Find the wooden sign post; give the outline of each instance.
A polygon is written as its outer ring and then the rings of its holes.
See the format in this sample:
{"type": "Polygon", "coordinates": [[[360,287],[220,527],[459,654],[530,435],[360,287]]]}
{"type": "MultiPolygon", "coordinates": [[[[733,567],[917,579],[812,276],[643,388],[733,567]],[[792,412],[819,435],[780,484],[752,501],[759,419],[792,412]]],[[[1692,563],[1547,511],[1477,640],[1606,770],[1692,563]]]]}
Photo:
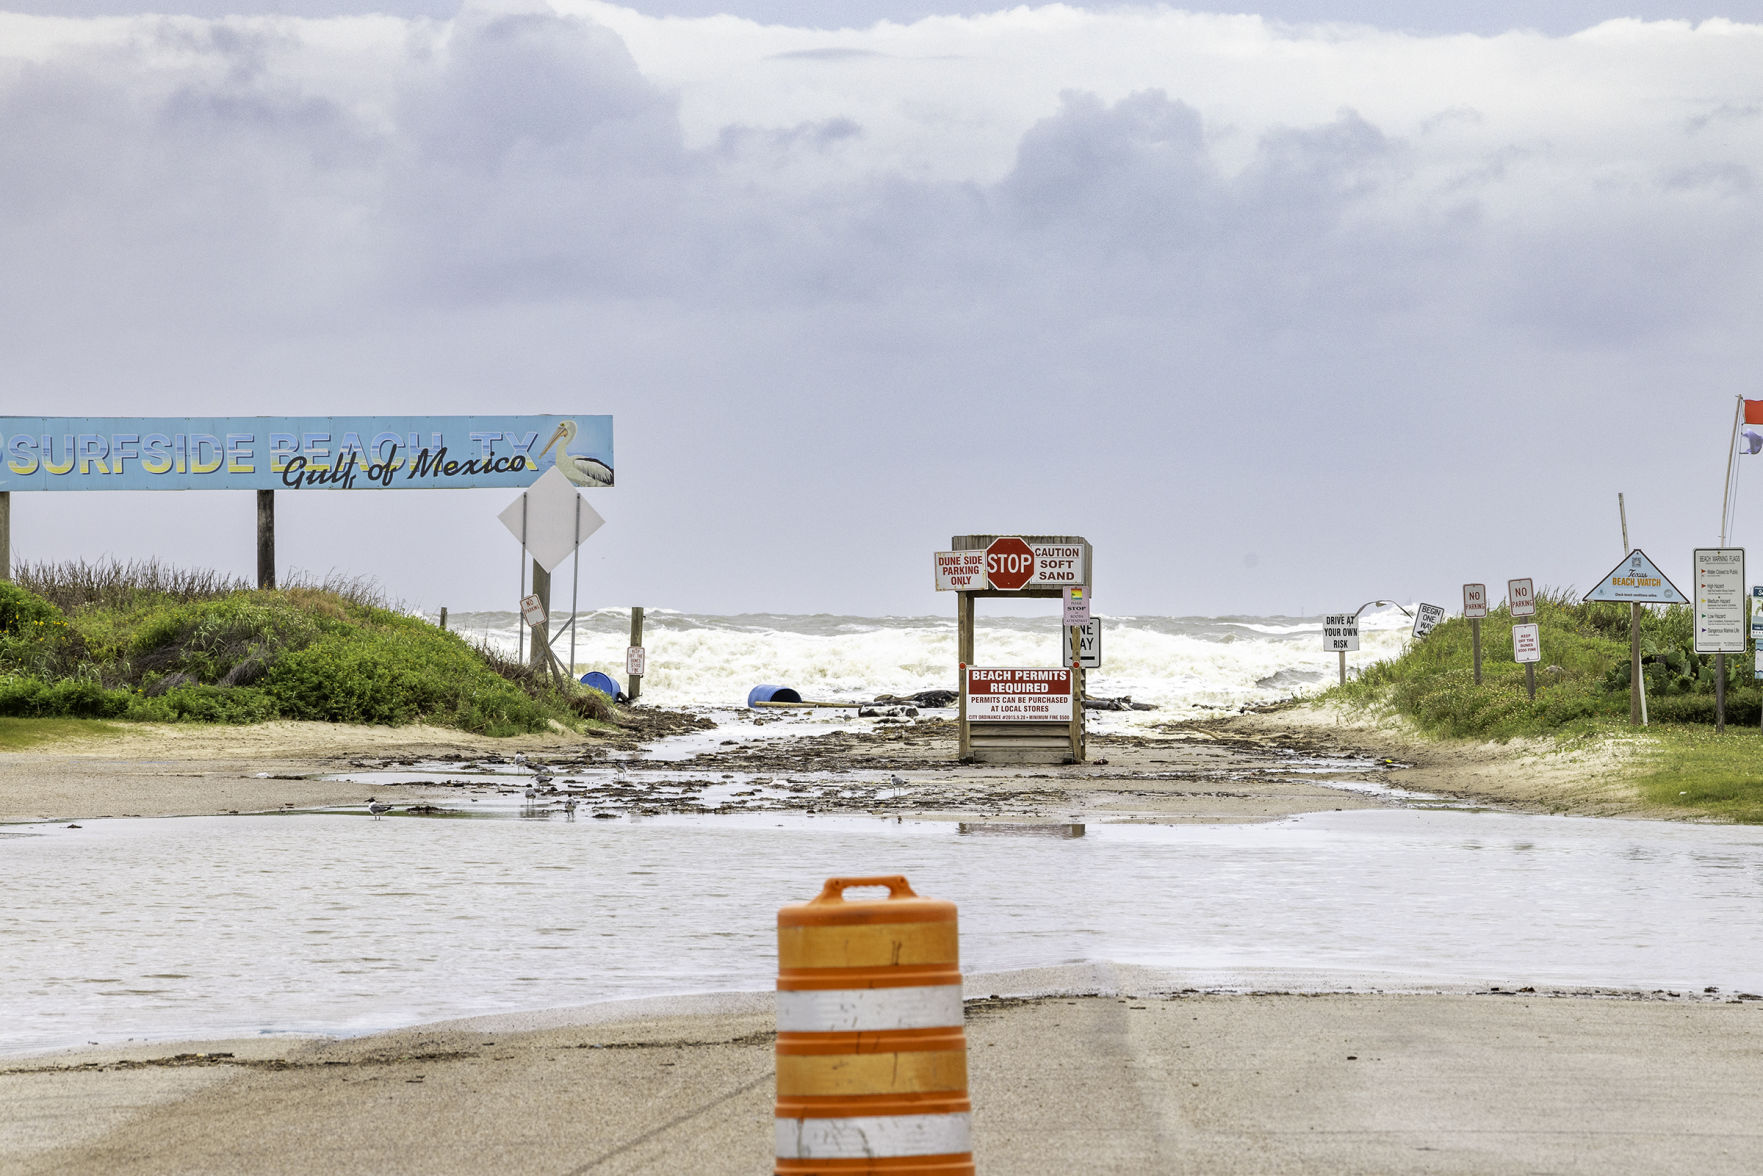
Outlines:
{"type": "Polygon", "coordinates": [[[1488,614],[1487,590],[1484,583],[1463,584],[1464,617],[1470,622],[1472,638],[1474,681],[1477,686],[1482,684],[1481,622],[1488,614]]]}

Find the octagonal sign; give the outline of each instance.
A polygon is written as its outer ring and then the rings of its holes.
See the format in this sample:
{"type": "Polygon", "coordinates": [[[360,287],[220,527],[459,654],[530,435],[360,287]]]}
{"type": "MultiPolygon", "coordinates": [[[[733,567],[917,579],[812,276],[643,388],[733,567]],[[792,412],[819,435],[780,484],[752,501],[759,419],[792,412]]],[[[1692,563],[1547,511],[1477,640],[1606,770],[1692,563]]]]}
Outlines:
{"type": "Polygon", "coordinates": [[[992,588],[1009,591],[1021,590],[1034,575],[1035,557],[1031,546],[1018,536],[999,537],[986,549],[985,566],[987,579],[992,588]]]}

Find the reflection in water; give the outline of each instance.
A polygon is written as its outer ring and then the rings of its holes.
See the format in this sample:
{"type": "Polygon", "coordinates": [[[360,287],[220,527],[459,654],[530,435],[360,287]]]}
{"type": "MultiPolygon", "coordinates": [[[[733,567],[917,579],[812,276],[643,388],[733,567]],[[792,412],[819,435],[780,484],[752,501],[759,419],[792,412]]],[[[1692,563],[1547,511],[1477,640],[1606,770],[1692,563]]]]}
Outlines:
{"type": "Polygon", "coordinates": [[[963,965],[970,974],[1089,961],[1153,965],[1194,986],[1392,987],[1476,983],[1763,991],[1763,830],[1440,810],[1370,810],[1251,825],[984,825],[772,813],[633,819],[587,808],[575,823],[560,805],[526,805],[518,795],[430,818],[324,814],[82,822],[84,829],[11,825],[0,849],[8,896],[0,911],[0,1053],[135,1036],[180,1037],[280,1031],[359,1032],[450,1017],[667,993],[769,988],[775,976],[775,909],[811,897],[828,875],[906,873],[921,892],[960,903],[963,965]]]}

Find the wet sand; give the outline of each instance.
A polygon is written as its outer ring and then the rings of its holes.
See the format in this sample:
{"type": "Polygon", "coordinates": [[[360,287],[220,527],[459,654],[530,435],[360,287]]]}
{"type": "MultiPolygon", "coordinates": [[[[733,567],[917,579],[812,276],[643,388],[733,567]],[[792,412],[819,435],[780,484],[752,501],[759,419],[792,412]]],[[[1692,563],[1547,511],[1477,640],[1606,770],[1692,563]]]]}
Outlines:
{"type": "MultiPolygon", "coordinates": [[[[1714,1000],[1652,1000],[1528,993],[1463,995],[1126,995],[970,1001],[967,1020],[976,1153],[982,1172],[1011,1176],[1165,1172],[1418,1174],[1756,1172],[1763,1161],[1763,1006],[1714,1000]]],[[[517,1018],[458,1023],[345,1041],[261,1040],[98,1052],[0,1065],[0,1173],[194,1174],[199,1173],[658,1173],[745,1176],[769,1170],[773,1081],[771,1014],[749,1010],[524,1029],[517,1018]]]]}
{"type": "MultiPolygon", "coordinates": [[[[1397,803],[1387,789],[1435,794],[1521,810],[1585,815],[1678,816],[1644,805],[1623,772],[1637,745],[1616,739],[1565,749],[1539,743],[1453,743],[1422,739],[1393,721],[1307,706],[1167,725],[1157,734],[1093,736],[1089,763],[1007,768],[958,764],[954,723],[933,713],[893,724],[853,718],[846,730],[805,727],[801,738],[767,739],[778,720],[742,714],[728,742],[681,761],[645,759],[642,740],[680,731],[690,718],[652,711],[646,727],[585,739],[568,734],[493,740],[438,728],[275,723],[249,727],[131,726],[108,738],[88,738],[0,754],[0,821],[234,813],[363,804],[371,795],[397,804],[444,803],[454,792],[395,777],[418,762],[503,763],[517,751],[585,779],[609,774],[615,753],[636,769],[702,790],[726,778],[750,779],[789,793],[779,801],[743,801],[744,812],[760,805],[803,811],[901,814],[963,820],[1238,822],[1397,803]],[[392,773],[372,783],[349,783],[324,777],[360,769],[392,773]],[[908,782],[902,789],[878,786],[895,774],[908,782]],[[1345,762],[1318,768],[1318,756],[1345,762]]],[[[639,785],[604,792],[612,811],[642,811],[653,802],[639,785]]]]}

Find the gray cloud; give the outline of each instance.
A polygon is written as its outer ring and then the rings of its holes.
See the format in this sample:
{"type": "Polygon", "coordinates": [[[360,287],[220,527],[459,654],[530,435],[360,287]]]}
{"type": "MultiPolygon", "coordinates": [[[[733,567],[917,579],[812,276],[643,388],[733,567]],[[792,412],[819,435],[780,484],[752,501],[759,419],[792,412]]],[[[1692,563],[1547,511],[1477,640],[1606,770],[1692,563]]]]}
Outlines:
{"type": "MultiPolygon", "coordinates": [[[[619,413],[620,481],[594,554],[621,592],[688,608],[931,609],[920,567],[939,535],[991,526],[1078,530],[1110,545],[1111,610],[1295,609],[1285,586],[1307,576],[1303,601],[1408,590],[1400,583],[1362,591],[1367,567],[1416,566],[1414,592],[1443,596],[1462,561],[1533,559],[1521,572],[1557,582],[1614,558],[1571,517],[1530,519],[1520,541],[1485,505],[1495,477],[1522,501],[1573,502],[1617,477],[1600,456],[1638,443],[1612,427],[1609,407],[1756,390],[1734,376],[1763,358],[1749,325],[1763,306],[1763,210],[1749,169],[1723,143],[1675,148],[1671,163],[1601,145],[1482,142],[1488,120],[1449,116],[1407,136],[1352,108],[1247,132],[1209,122],[1187,94],[1070,90],[1016,142],[1014,162],[998,181],[929,179],[907,166],[864,166],[876,138],[857,114],[724,127],[707,145],[688,142],[678,96],[642,73],[621,39],[581,17],[487,13],[370,36],[347,62],[284,22],[138,21],[122,39],[9,64],[0,75],[0,313],[4,411],[303,411],[587,407],[619,413]],[[776,552],[810,553],[810,571],[778,581],[776,552]],[[857,578],[838,566],[848,556],[888,569],[857,578]],[[1261,553],[1254,583],[1244,583],[1241,551],[1261,553]],[[1520,421],[1541,451],[1514,447],[1520,421]]],[[[435,534],[466,552],[503,549],[493,523],[417,501],[386,507],[398,527],[324,560],[325,535],[361,533],[340,502],[301,502],[288,516],[296,563],[365,567],[427,604],[435,534]]],[[[27,556],[151,542],[214,561],[178,532],[100,527],[79,503],[21,507],[20,545],[27,556]]],[[[455,607],[506,598],[507,568],[461,557],[447,569],[455,607]]],[[[1679,452],[1701,434],[1676,411],[1649,428],[1646,443],[1679,452]]],[[[1690,512],[1691,498],[1660,487],[1661,514],[1690,512]]],[[[1701,139],[1674,114],[1683,144],[1701,139]]]]}

